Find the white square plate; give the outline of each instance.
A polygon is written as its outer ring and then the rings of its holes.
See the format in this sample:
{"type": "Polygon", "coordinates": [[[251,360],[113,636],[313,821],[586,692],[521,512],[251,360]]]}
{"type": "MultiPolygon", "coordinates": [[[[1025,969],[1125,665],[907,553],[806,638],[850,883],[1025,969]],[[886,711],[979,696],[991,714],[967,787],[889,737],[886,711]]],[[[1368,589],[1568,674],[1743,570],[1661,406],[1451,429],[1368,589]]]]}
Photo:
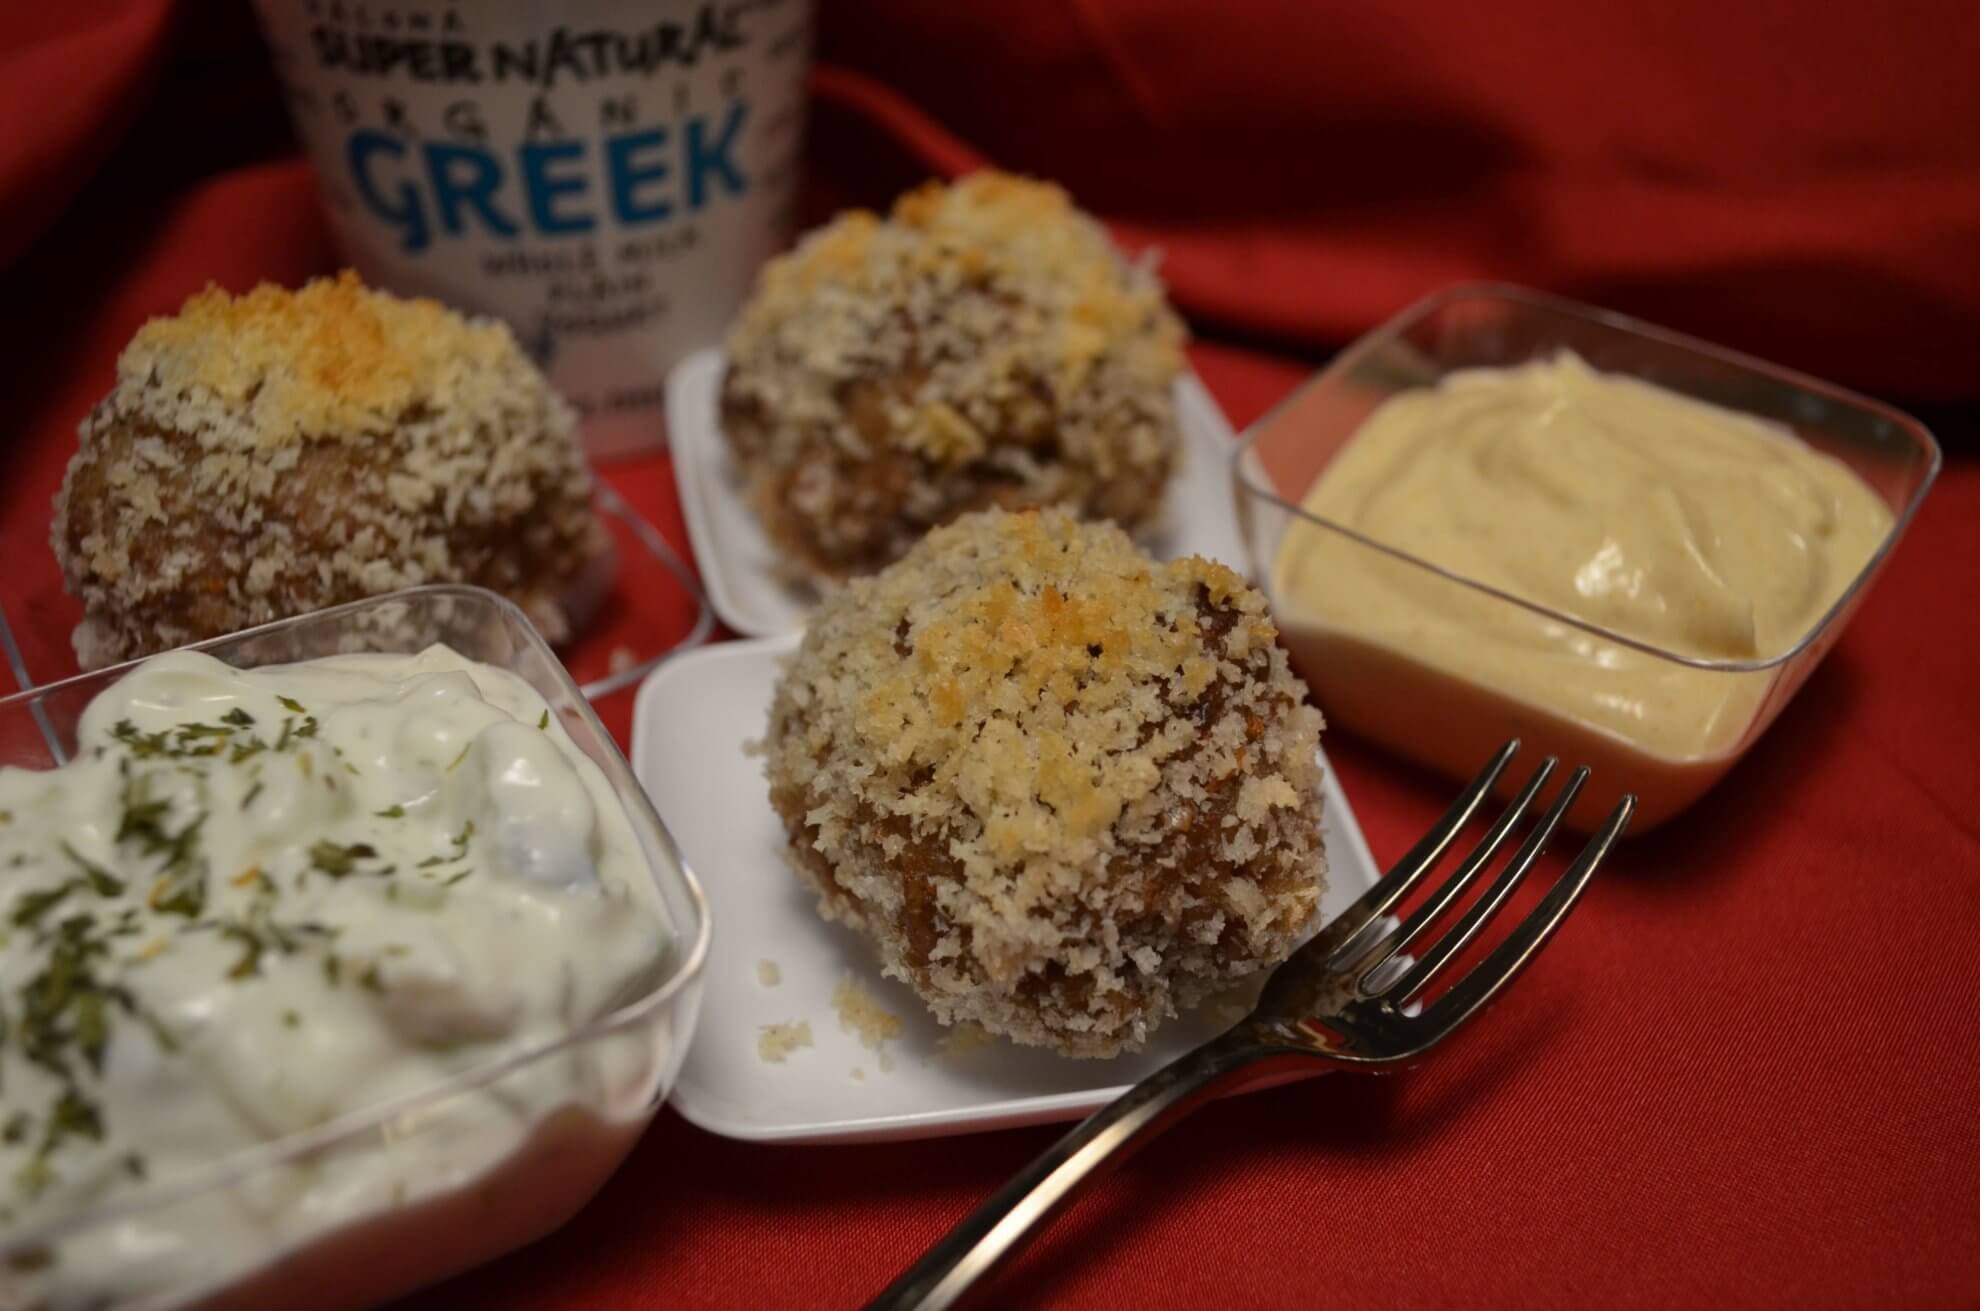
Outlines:
{"type": "MultiPolygon", "coordinates": [[[[632,726],[632,765],[707,893],[714,924],[702,1016],[671,1100],[688,1120],[712,1132],[739,1139],[817,1142],[928,1137],[1083,1117],[1225,1025],[1206,1008],[1163,1026],[1146,1051],[1105,1061],[1075,1060],[997,1040],[968,1051],[944,1051],[944,1030],[907,986],[881,976],[876,955],[861,937],[819,918],[813,895],[784,864],[784,831],[768,800],[760,758],[745,754],[745,743],[761,737],[781,660],[798,647],[795,635],[725,644],[676,656],[644,682],[638,695],[632,726]],[[842,1028],[831,997],[848,975],[884,1008],[903,1019],[904,1033],[875,1052],[842,1028]],[[794,1049],[780,1064],[763,1061],[757,1046],[762,1025],[808,1022],[813,1045],[794,1049]],[[781,980],[767,987],[758,976],[760,962],[773,961],[781,980]]],[[[1351,809],[1323,755],[1325,839],[1331,873],[1321,915],[1332,917],[1375,881],[1377,872],[1351,809]]]]}
{"type": "MultiPolygon", "coordinates": [[[[670,373],[666,393],[669,441],[688,534],[702,580],[716,613],[730,629],[747,636],[764,637],[796,631],[819,598],[811,585],[782,577],[772,545],[743,495],[741,480],[719,425],[719,395],[726,362],[720,350],[704,349],[681,360],[670,373]]],[[[1235,515],[1229,456],[1236,442],[1226,419],[1195,375],[1184,374],[1174,386],[1182,449],[1160,520],[1143,537],[1143,545],[1161,560],[1197,554],[1243,571],[1247,567],[1235,515]]]]}

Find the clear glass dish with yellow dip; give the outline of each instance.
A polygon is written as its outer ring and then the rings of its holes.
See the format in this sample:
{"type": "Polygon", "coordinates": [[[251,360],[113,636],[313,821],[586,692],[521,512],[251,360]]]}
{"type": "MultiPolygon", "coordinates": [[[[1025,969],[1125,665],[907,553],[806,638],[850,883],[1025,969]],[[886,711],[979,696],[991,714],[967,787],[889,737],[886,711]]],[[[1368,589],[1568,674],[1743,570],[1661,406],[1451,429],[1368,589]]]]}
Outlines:
{"type": "Polygon", "coordinates": [[[1448,773],[1465,776],[1509,735],[1594,769],[1594,779],[1570,820],[1593,824],[1622,791],[1638,794],[1637,832],[1670,818],[1714,784],[1765,730],[1831,646],[1903,532],[1940,466],[1937,442],[1914,418],[1836,387],[1604,311],[1512,287],[1467,284],[1434,294],[1359,341],[1244,435],[1235,464],[1239,514],[1253,568],[1299,669],[1332,722],[1448,773]]]}

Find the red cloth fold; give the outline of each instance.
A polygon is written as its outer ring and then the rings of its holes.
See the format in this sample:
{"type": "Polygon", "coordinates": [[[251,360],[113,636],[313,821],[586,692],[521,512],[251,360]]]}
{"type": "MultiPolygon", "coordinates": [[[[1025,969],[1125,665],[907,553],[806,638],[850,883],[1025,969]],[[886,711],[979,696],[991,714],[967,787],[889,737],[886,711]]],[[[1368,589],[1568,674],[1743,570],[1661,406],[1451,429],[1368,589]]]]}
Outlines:
{"type": "Polygon", "coordinates": [[[893,90],[860,98],[863,111],[941,167],[929,121],[1001,165],[1063,180],[1133,240],[1159,244],[1182,303],[1222,324],[1296,343],[1341,343],[1439,284],[1476,277],[1526,283],[1633,313],[1857,387],[1937,399],[1980,395],[1967,355],[1980,327],[1980,84],[1967,70],[1980,55],[1980,23],[1961,0],[1891,6],[1852,0],[1813,12],[1798,0],[1668,0],[1650,7],[1516,0],[1486,6],[1422,0],[1373,7],[1348,0],[1257,0],[1235,7],[1176,0],[1030,0],[998,5],[931,5],[909,0],[861,0],[833,8],[821,26],[824,57],[893,90]]]}
{"type": "MultiPolygon", "coordinates": [[[[1980,1306],[1980,752],[1980,612],[1965,604],[1980,551],[1980,469],[1956,457],[1850,632],[1746,762],[1691,813],[1623,851],[1555,944],[1475,1029],[1406,1077],[1320,1080],[1206,1108],[1101,1186],[1009,1274],[987,1305],[1920,1306],[1980,1306]]],[[[1948,352],[1974,340],[1972,131],[1941,131],[1931,110],[1968,104],[1972,22],[1907,13],[1684,5],[1603,17],[1580,5],[1257,8],[1255,25],[1158,2],[996,8],[916,6],[828,5],[824,48],[871,76],[821,70],[813,168],[822,197],[879,204],[904,179],[993,157],[1057,177],[1168,253],[1169,274],[1199,319],[1321,350],[1438,280],[1478,272],[1585,271],[1556,285],[1720,334],[1798,364],[1880,343],[1864,371],[1970,397],[1973,375],[1948,352]],[[1566,187],[1532,164],[1600,128],[1569,122],[1535,135],[1566,104],[1596,114],[1666,166],[1566,187]],[[1378,116],[1391,145],[1471,163],[1477,184],[1409,199],[1407,159],[1370,162],[1355,115],[1378,116]],[[1812,84],[1743,122],[1722,115],[1733,35],[1776,35],[1758,94],[1812,84]],[[1804,284],[1819,269],[1898,298],[1816,306],[1804,284]],[[1850,162],[1941,152],[1946,175],[1850,162]],[[1772,153],[1783,161],[1730,193],[1708,183],[1772,153]],[[1809,132],[1833,136],[1832,171],[1802,168],[1809,132]],[[1869,81],[1838,109],[1814,103],[1847,90],[1850,57],[1869,81]],[[1212,167],[1210,193],[1158,172],[1212,167]]],[[[135,195],[89,179],[139,105],[149,142],[169,138],[176,104],[143,98],[166,53],[161,1],[11,13],[0,27],[0,252],[29,250],[0,276],[0,595],[40,680],[62,674],[74,615],[46,544],[49,497],[124,339],[206,282],[295,281],[332,265],[306,167],[294,160],[156,182],[135,195]]],[[[1048,1128],[921,1144],[795,1149],[730,1144],[665,1113],[592,1208],[544,1243],[411,1301],[432,1308],[844,1305],[868,1295],[1053,1137],[1048,1128]]],[[[1449,787],[1339,734],[1328,745],[1379,859],[1394,858],[1431,819],[1449,787]]],[[[1210,340],[1193,348],[1195,366],[1240,427],[1299,382],[1306,365],[1210,340]]],[[[572,657],[583,674],[683,630],[687,613],[657,578],[572,657]]],[[[617,467],[608,476],[685,550],[666,460],[617,467]]],[[[623,734],[630,697],[601,707],[623,734]]]]}

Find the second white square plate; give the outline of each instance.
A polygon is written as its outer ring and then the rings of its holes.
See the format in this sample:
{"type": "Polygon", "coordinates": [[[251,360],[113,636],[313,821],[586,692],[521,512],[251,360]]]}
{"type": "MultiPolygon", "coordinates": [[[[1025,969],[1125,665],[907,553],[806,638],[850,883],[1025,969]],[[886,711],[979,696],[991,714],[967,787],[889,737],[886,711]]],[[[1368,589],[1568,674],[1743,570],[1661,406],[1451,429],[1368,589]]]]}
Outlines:
{"type": "MultiPolygon", "coordinates": [[[[764,637],[798,630],[819,597],[809,584],[788,580],[778,569],[776,555],[755,513],[747,506],[738,472],[720,427],[719,402],[725,359],[718,349],[704,349],[681,360],[670,373],[666,393],[669,442],[688,535],[711,606],[730,629],[747,636],[764,637]]],[[[1187,373],[1174,386],[1182,449],[1160,518],[1143,542],[1159,560],[1195,554],[1244,570],[1245,558],[1235,516],[1230,460],[1235,440],[1226,419],[1200,381],[1187,373]]]]}
{"type": "MultiPolygon", "coordinates": [[[[946,1050],[944,1029],[905,985],[881,977],[876,955],[863,938],[819,918],[813,896],[783,862],[783,827],[769,803],[760,759],[745,752],[745,743],[761,738],[781,661],[798,647],[796,636],[726,644],[674,657],[642,685],[633,714],[633,767],[707,893],[715,925],[702,1010],[693,1043],[671,1098],[689,1121],[718,1134],[741,1139],[810,1142],[919,1138],[1083,1117],[1230,1022],[1207,1007],[1164,1026],[1146,1051],[1105,1061],[1075,1060],[997,1040],[970,1050],[946,1050]],[[832,994],[847,977],[903,1023],[903,1033],[875,1050],[841,1026],[832,994]],[[808,1024],[811,1041],[773,1064],[758,1053],[762,1026],[808,1024]],[[774,967],[775,984],[766,983],[764,961],[774,967]]],[[[1351,809],[1323,755],[1325,837],[1330,873],[1321,917],[1334,916],[1376,880],[1377,872],[1351,809]]]]}

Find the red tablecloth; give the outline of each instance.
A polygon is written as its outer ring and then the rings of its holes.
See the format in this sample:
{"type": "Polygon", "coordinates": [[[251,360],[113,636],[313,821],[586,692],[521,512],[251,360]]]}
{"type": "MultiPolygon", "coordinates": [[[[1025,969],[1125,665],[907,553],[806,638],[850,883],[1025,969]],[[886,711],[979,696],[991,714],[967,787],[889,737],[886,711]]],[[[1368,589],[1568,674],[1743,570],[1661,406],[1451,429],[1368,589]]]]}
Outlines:
{"type": "MultiPolygon", "coordinates": [[[[999,1304],[1176,1307],[1227,1305],[1980,1305],[1980,659],[1980,614],[1971,605],[1980,550],[1980,484],[1970,416],[1943,433],[1953,458],[1884,580],[1801,697],[1717,792],[1666,831],[1628,845],[1543,961],[1485,1020],[1419,1073],[1387,1080],[1334,1078],[1206,1108],[1083,1201],[1000,1286],[999,1304]]],[[[137,325],[210,279],[238,288],[264,277],[291,282],[331,266],[305,168],[283,158],[267,87],[238,75],[239,29],[183,23],[172,45],[160,0],[16,11],[0,21],[0,259],[13,258],[0,280],[0,597],[29,632],[36,677],[60,674],[73,605],[60,595],[46,544],[47,508],[80,417],[107,385],[115,352],[137,325]],[[160,142],[175,142],[172,164],[146,163],[160,142]]],[[[413,1300],[429,1308],[835,1305],[873,1291],[1054,1135],[1048,1128],[921,1144],[802,1149],[747,1146],[706,1135],[665,1111],[634,1156],[575,1223],[538,1246],[413,1300]]],[[[1260,302],[1312,310],[1247,317],[1244,260],[1228,206],[1205,221],[1178,283],[1188,308],[1311,343],[1401,303],[1411,278],[1502,271],[1488,248],[1393,258],[1318,241],[1348,274],[1341,296],[1304,256],[1270,264],[1310,278],[1257,284],[1260,302]]],[[[815,151],[822,196],[865,198],[924,167],[960,163],[969,151],[865,82],[827,76],[815,151]]],[[[1980,393],[1930,329],[1980,321],[1970,279],[1978,246],[1946,253],[1949,283],[1929,281],[1932,240],[1960,226],[1970,174],[1942,178],[1945,207],[1861,231],[1928,233],[1914,298],[1936,317],[1877,323],[1886,351],[1864,369],[1944,398],[1980,393]]],[[[1429,821],[1448,787],[1340,736],[1329,747],[1379,858],[1393,857],[1429,821]]],[[[1246,424],[1303,375],[1306,365],[1206,340],[1193,358],[1235,424],[1246,424]]],[[[593,673],[613,646],[662,642],[685,626],[688,611],[659,579],[574,658],[593,673]]],[[[678,544],[683,540],[665,459],[614,468],[608,476],[678,544]]],[[[1851,239],[1787,199],[1805,251],[1851,239]]],[[[1972,78],[1957,49],[1965,20],[1921,79],[1972,78]]],[[[1186,205],[1124,226],[1187,240],[1186,205]]],[[[1135,185],[1102,160],[1092,165],[1102,195],[1135,185]]],[[[1747,307],[1745,343],[1766,349],[1764,307],[1747,307]]],[[[1078,152],[1058,141],[1045,154],[1076,175],[1078,152]]],[[[603,707],[623,732],[629,697],[603,707]]],[[[828,50],[858,45],[828,27],[828,50]]],[[[1811,341],[1799,321],[1778,342],[1811,341]]]]}

